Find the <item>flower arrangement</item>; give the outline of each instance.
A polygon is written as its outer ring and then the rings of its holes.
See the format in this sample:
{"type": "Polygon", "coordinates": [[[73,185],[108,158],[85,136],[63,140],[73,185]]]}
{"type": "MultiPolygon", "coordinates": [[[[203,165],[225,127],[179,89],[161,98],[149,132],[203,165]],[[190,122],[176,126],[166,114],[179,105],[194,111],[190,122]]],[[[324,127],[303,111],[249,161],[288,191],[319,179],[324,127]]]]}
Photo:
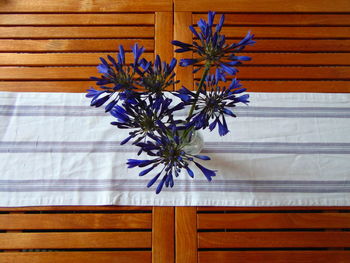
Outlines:
{"type": "Polygon", "coordinates": [[[133,63],[126,64],[124,46],[120,46],[116,61],[112,56],[107,57],[108,61],[103,58],[97,68],[102,75],[98,77],[92,77],[99,89],[89,88],[86,97],[91,98],[91,106],[99,107],[105,104],[105,111],[110,113],[116,120],[111,123],[121,129],[130,129],[129,135],[120,144],[125,144],[130,141],[139,148],[138,155],[142,153],[148,156],[147,159],[127,159],[128,168],[138,167],[143,169],[138,176],[142,176],[154,172],[153,177],[146,186],[150,187],[158,181],[156,193],[160,193],[163,187],[173,187],[175,178],[184,170],[193,179],[194,173],[191,163],[199,168],[209,182],[216,175],[216,171],[205,168],[198,160],[211,160],[208,156],[188,153],[185,149],[191,137],[196,130],[209,128],[210,132],[217,129],[220,136],[224,136],[229,132],[225,117],[236,117],[232,109],[239,103],[248,104],[249,94],[240,94],[246,91],[235,77],[227,87],[220,87],[219,82],[226,82],[227,75],[235,75],[238,71],[235,66],[239,65],[243,61],[249,61],[251,57],[235,55],[249,45],[254,45],[253,36],[249,33],[238,43],[227,44],[225,36],[221,32],[224,22],[223,14],[213,31],[215,12],[208,12],[208,21],[202,20],[198,21],[199,33],[193,26],[188,27],[197,39],[191,44],[173,40],[172,44],[178,47],[174,52],[193,52],[195,58],[181,59],[179,64],[182,68],[191,65],[195,66],[194,73],[202,69],[202,77],[196,85],[196,92],[184,87],[177,91],[166,92],[167,87],[171,87],[180,81],[176,80],[174,70],[178,61],[173,58],[169,63],[162,61],[158,54],[153,62],[141,57],[145,49],[135,44],[132,48],[134,59],[133,63]],[[177,119],[175,112],[189,109],[186,119],[177,119]],[[175,103],[176,96],[180,102],[175,103]],[[169,97],[170,92],[173,96],[169,97]]]}

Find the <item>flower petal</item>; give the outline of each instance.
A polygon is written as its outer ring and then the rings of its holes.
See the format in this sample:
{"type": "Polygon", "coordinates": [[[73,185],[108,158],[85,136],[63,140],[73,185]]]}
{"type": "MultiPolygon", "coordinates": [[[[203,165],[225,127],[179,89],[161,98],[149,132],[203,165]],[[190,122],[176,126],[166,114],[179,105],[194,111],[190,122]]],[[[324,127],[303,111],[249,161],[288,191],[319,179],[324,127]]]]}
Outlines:
{"type": "Polygon", "coordinates": [[[216,171],[208,169],[209,168],[206,168],[200,164],[196,162],[194,162],[197,167],[201,170],[209,182],[210,181],[212,180],[212,177],[216,176],[216,171]]]}

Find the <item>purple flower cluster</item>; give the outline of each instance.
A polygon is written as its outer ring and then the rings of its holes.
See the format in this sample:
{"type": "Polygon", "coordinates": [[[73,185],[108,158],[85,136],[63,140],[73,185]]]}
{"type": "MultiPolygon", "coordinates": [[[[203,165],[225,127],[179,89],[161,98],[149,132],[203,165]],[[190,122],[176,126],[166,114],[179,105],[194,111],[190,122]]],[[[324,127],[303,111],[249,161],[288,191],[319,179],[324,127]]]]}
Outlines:
{"type": "Polygon", "coordinates": [[[209,128],[212,132],[216,127],[220,136],[226,135],[229,131],[225,117],[236,117],[233,108],[239,103],[248,104],[249,95],[241,93],[246,91],[236,78],[227,87],[220,85],[219,81],[225,82],[228,75],[235,75],[237,71],[236,66],[251,59],[245,56],[238,56],[234,53],[241,51],[248,45],[254,44],[253,37],[249,32],[239,43],[227,44],[225,37],[221,32],[224,22],[223,14],[213,31],[215,12],[208,12],[208,22],[201,19],[198,23],[199,33],[194,27],[190,26],[196,40],[189,44],[174,40],[172,43],[179,48],[175,52],[193,52],[196,58],[182,59],[179,64],[181,66],[196,65],[195,71],[204,68],[201,80],[197,85],[197,91],[192,91],[184,87],[174,92],[164,92],[176,83],[174,70],[177,63],[176,59],[172,59],[169,64],[163,60],[157,55],[154,62],[142,58],[145,49],[136,44],[131,48],[134,58],[132,63],[126,63],[124,47],[120,46],[116,59],[110,56],[106,59],[100,58],[102,63],[97,66],[100,77],[91,77],[100,88],[89,88],[86,97],[91,98],[91,106],[99,107],[106,104],[105,111],[110,113],[116,119],[111,124],[121,129],[130,129],[129,134],[120,144],[131,143],[139,148],[139,156],[142,152],[149,157],[143,160],[133,159],[128,159],[128,168],[145,168],[138,175],[143,176],[152,172],[155,174],[146,187],[150,187],[158,181],[156,189],[157,195],[164,187],[173,187],[175,178],[184,170],[192,178],[195,173],[190,166],[191,163],[199,169],[210,182],[217,172],[206,168],[199,163],[197,159],[205,161],[211,159],[206,155],[193,155],[184,151],[194,130],[209,128]],[[191,107],[188,117],[184,119],[177,119],[177,112],[187,107],[191,107]],[[177,103],[166,93],[172,93],[173,96],[180,98],[181,102],[177,103]],[[215,75],[208,74],[211,68],[215,69],[215,75]]]}
{"type": "Polygon", "coordinates": [[[192,44],[184,43],[176,40],[172,41],[173,45],[180,47],[174,51],[180,53],[191,51],[193,52],[195,58],[185,59],[181,59],[180,66],[196,65],[197,66],[194,73],[201,69],[201,67],[207,66],[216,68],[216,78],[218,79],[225,80],[225,74],[234,75],[239,71],[234,67],[242,63],[240,61],[248,61],[252,59],[247,56],[237,56],[235,53],[243,50],[247,45],[252,45],[256,42],[251,39],[255,36],[248,33],[241,41],[227,45],[225,35],[221,34],[221,30],[225,19],[225,15],[222,15],[219,22],[216,26],[213,32],[213,24],[215,16],[215,12],[208,12],[208,23],[202,19],[198,20],[199,33],[193,26],[189,26],[196,39],[192,44]],[[204,62],[204,64],[200,64],[200,62],[204,62]]]}

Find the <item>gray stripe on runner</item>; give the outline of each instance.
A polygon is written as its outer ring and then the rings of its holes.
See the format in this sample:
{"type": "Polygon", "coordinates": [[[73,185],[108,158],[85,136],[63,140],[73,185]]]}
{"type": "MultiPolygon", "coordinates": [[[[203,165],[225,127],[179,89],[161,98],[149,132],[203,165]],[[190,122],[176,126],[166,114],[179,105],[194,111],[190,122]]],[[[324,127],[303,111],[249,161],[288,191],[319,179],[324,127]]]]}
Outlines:
{"type": "MultiPolygon", "coordinates": [[[[344,107],[256,107],[252,106],[244,107],[239,106],[232,109],[238,117],[273,117],[296,118],[350,118],[350,108],[344,107]]],[[[75,116],[109,116],[102,110],[91,109],[90,105],[82,106],[58,106],[38,105],[34,106],[28,105],[0,105],[0,115],[3,116],[75,116]]],[[[177,116],[185,115],[183,111],[176,113],[177,116]]]]}
{"type": "MultiPolygon", "coordinates": [[[[203,192],[276,192],[323,193],[345,193],[350,192],[350,181],[304,181],[270,180],[258,181],[250,180],[215,180],[210,183],[206,181],[188,181],[180,180],[175,183],[175,187],[171,191],[180,192],[196,191],[203,192]]],[[[57,180],[0,180],[0,192],[29,192],[52,191],[146,191],[146,185],[148,181],[144,179],[138,180],[115,180],[98,180],[90,179],[86,180],[78,179],[80,180],[59,179],[57,180]]]]}
{"type": "MultiPolygon", "coordinates": [[[[269,154],[350,154],[350,143],[291,143],[269,142],[206,142],[202,153],[246,153],[269,154]]],[[[114,152],[134,152],[138,149],[136,146],[128,145],[128,147],[119,144],[120,142],[101,141],[61,142],[49,141],[21,142],[12,141],[8,142],[0,142],[0,153],[32,153],[39,152],[43,153],[47,152],[54,153],[70,153],[89,152],[93,153],[114,152]]]]}

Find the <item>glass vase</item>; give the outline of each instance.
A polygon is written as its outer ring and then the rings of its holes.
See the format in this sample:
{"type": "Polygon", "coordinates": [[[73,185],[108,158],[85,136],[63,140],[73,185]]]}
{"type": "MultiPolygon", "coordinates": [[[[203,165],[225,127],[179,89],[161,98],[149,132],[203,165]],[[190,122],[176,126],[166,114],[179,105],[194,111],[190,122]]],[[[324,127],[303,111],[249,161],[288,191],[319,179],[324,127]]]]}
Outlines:
{"type": "Polygon", "coordinates": [[[204,142],[203,137],[200,131],[196,130],[187,136],[188,138],[185,139],[185,145],[183,148],[184,151],[189,154],[194,155],[199,154],[203,148],[204,146],[204,142]]]}

